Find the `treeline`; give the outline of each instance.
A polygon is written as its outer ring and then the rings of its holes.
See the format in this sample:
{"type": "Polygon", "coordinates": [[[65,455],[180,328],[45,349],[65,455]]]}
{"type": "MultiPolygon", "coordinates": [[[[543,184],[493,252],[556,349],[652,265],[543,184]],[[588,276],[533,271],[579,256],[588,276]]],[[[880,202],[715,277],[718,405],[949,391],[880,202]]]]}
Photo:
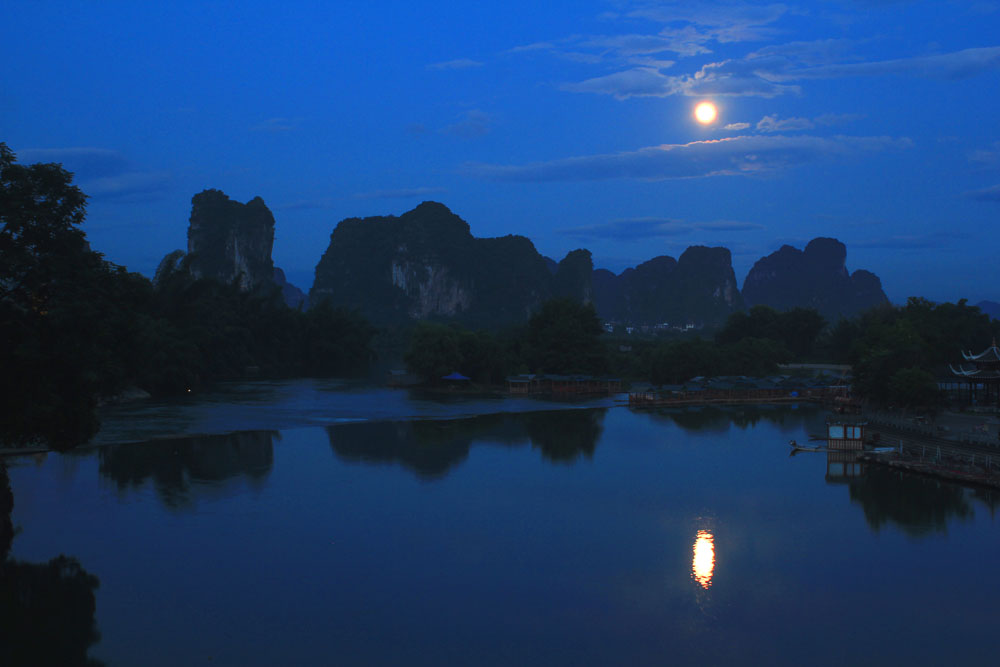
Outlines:
{"type": "Polygon", "coordinates": [[[502,384],[507,376],[519,373],[576,374],[598,375],[608,373],[611,368],[606,346],[601,339],[602,328],[594,307],[566,298],[557,298],[545,302],[532,316],[526,326],[497,332],[468,330],[457,324],[420,323],[413,329],[404,359],[410,371],[429,384],[437,383],[445,375],[458,372],[481,384],[502,384]]]}
{"type": "Polygon", "coordinates": [[[321,304],[304,313],[286,307],[277,288],[250,293],[240,292],[238,288],[175,273],[155,288],[147,278],[110,263],[90,248],[80,227],[86,212],[86,196],[72,184],[72,175],[57,164],[19,165],[9,148],[0,142],[0,366],[4,373],[5,400],[0,403],[0,437],[7,446],[41,442],[57,448],[69,448],[89,439],[98,429],[96,409],[100,401],[135,386],[156,395],[182,394],[218,380],[257,374],[264,376],[338,375],[368,364],[373,328],[358,315],[321,304]]]}
{"type": "Polygon", "coordinates": [[[934,303],[920,297],[911,297],[904,307],[885,306],[873,309],[852,320],[842,320],[830,330],[830,346],[835,360],[853,365],[855,393],[875,404],[905,406],[938,406],[946,399],[938,390],[937,379],[951,377],[948,364],[962,364],[961,350],[979,352],[990,345],[1000,332],[1000,323],[963,299],[956,303],[934,303]]]}
{"type": "Polygon", "coordinates": [[[568,299],[546,302],[525,327],[499,333],[467,330],[457,325],[420,323],[412,333],[405,359],[410,369],[432,384],[445,375],[457,371],[482,384],[500,384],[508,375],[530,372],[536,373],[608,375],[660,385],[679,384],[698,376],[742,375],[759,377],[779,373],[779,364],[799,362],[848,364],[852,366],[854,395],[875,405],[934,407],[946,399],[936,387],[939,379],[951,376],[947,366],[961,361],[960,350],[980,351],[1000,334],[1000,323],[964,301],[936,304],[922,298],[910,298],[905,306],[879,306],[856,317],[829,325],[815,310],[797,308],[782,312],[763,305],[732,314],[715,336],[655,341],[604,334],[593,308],[568,299]]]}
{"type": "Polygon", "coordinates": [[[680,383],[699,375],[767,375],[777,371],[777,364],[796,359],[793,349],[800,354],[809,354],[825,322],[815,311],[799,309],[782,314],[765,307],[754,307],[749,314],[737,313],[714,340],[699,339],[652,342],[605,335],[594,308],[569,299],[554,299],[543,304],[525,326],[499,333],[467,330],[456,324],[421,323],[414,329],[405,358],[408,368],[430,384],[450,373],[458,372],[481,384],[501,384],[507,376],[520,373],[607,375],[662,384],[680,383]]]}

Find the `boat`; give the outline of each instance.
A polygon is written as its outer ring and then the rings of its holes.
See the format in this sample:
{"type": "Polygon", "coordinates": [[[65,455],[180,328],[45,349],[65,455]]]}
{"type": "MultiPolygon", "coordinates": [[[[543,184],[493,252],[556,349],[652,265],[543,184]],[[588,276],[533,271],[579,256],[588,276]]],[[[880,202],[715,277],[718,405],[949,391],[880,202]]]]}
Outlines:
{"type": "Polygon", "coordinates": [[[823,452],[829,449],[825,446],[805,446],[799,445],[794,439],[789,441],[789,444],[793,451],[794,452],[800,451],[811,452],[823,452]]]}

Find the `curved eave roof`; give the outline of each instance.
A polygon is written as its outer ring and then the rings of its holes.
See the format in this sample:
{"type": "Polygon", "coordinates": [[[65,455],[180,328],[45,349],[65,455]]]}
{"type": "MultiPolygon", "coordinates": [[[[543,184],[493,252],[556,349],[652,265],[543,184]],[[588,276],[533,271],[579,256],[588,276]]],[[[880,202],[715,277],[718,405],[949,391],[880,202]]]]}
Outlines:
{"type": "Polygon", "coordinates": [[[953,366],[949,365],[950,370],[957,376],[982,380],[985,379],[1000,379],[1000,371],[991,369],[967,369],[963,367],[956,368],[953,366]]]}
{"type": "Polygon", "coordinates": [[[1000,363],[1000,349],[994,344],[979,354],[975,355],[964,351],[962,353],[965,360],[975,362],[1000,363]]]}

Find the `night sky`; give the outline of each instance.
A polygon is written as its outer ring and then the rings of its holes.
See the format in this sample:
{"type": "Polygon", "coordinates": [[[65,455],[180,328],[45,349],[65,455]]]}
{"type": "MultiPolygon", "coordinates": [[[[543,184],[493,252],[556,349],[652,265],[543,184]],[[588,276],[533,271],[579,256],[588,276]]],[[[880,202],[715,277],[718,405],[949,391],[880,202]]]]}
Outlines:
{"type": "Polygon", "coordinates": [[[577,246],[592,250],[596,266],[618,271],[659,254],[679,255],[690,244],[730,247],[739,284],[755,260],[786,243],[801,247],[815,236],[834,236],[848,244],[848,268],[873,270],[894,302],[916,294],[936,300],[1000,300],[1000,2],[815,1],[806,3],[588,2],[240,2],[55,2],[14,0],[4,5],[0,46],[0,135],[22,162],[61,161],[91,197],[85,230],[92,245],[109,259],[150,276],[165,253],[185,246],[191,195],[214,187],[241,201],[260,195],[276,215],[275,263],[304,289],[337,221],[350,216],[400,214],[424,200],[441,201],[470,223],[474,236],[527,235],[542,253],[558,259],[577,246]],[[718,119],[706,127],[694,121],[693,108],[706,99],[718,105],[718,119]]]}

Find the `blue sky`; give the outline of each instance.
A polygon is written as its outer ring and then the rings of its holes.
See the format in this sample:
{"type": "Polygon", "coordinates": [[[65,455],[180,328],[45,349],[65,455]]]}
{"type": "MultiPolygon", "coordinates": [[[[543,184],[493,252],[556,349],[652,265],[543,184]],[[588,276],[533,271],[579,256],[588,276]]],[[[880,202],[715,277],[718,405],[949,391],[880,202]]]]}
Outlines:
{"type": "Polygon", "coordinates": [[[660,254],[679,255],[688,245],[724,245],[732,250],[740,284],[755,260],[787,243],[800,247],[815,236],[834,236],[848,244],[848,268],[874,270],[894,302],[918,294],[937,300],[1000,300],[1000,218],[1000,2],[817,1],[805,3],[724,3],[617,1],[437,3],[387,2],[14,2],[5,7],[0,76],[0,136],[24,162],[62,161],[91,199],[85,228],[93,246],[109,259],[150,275],[163,254],[185,246],[191,195],[216,187],[242,202],[260,195],[276,215],[275,263],[306,289],[335,224],[344,217],[403,213],[425,199],[441,201],[469,222],[476,236],[523,234],[556,260],[578,246],[592,250],[596,266],[617,271],[660,254]],[[706,99],[719,106],[717,122],[703,127],[693,120],[693,106],[706,99]]]}

